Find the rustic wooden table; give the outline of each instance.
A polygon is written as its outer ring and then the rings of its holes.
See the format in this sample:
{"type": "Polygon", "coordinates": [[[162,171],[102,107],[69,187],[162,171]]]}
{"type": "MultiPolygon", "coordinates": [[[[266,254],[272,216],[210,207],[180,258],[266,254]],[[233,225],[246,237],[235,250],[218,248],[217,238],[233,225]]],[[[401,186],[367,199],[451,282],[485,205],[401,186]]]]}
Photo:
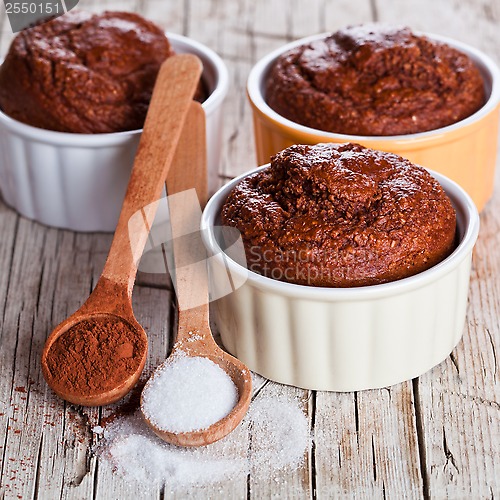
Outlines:
{"type": "MultiPolygon", "coordinates": [[[[354,393],[309,392],[264,381],[258,383],[261,394],[296,394],[303,398],[314,440],[302,468],[271,480],[246,475],[194,493],[200,498],[442,498],[493,498],[500,495],[500,325],[500,193],[498,189],[481,216],[482,226],[473,261],[468,314],[463,339],[447,360],[417,379],[384,389],[354,393]]],[[[21,217],[0,201],[0,429],[1,498],[141,499],[171,496],[162,489],[148,495],[140,486],[130,486],[99,463],[90,450],[96,438],[90,429],[117,407],[88,409],[63,403],[47,387],[40,372],[40,355],[44,340],[53,327],[80,306],[100,275],[111,239],[109,234],[82,234],[48,228],[21,217]]],[[[355,23],[375,20],[405,23],[416,29],[448,35],[478,47],[500,62],[500,2],[496,0],[408,0],[169,0],[82,0],[79,6],[95,10],[120,9],[137,10],[173,32],[182,33],[208,45],[222,56],[230,70],[231,88],[225,109],[224,154],[220,172],[221,182],[255,166],[251,117],[244,89],[250,67],[267,52],[293,39],[355,23]]],[[[140,274],[134,293],[135,314],[148,333],[151,345],[145,375],[165,357],[172,320],[173,296],[163,277],[140,274]]],[[[1,34],[0,52],[4,54],[12,37],[3,7],[0,12],[1,34]]]]}

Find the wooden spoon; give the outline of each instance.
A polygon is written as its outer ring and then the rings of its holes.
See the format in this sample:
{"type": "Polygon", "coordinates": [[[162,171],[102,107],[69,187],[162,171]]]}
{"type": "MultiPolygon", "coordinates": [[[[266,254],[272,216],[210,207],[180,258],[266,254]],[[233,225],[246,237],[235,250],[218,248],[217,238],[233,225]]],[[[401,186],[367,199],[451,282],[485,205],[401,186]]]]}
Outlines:
{"type": "MultiPolygon", "coordinates": [[[[169,197],[169,210],[172,235],[178,308],[178,329],[176,341],[168,363],[177,356],[205,357],[222,368],[230,377],[238,390],[238,403],[227,416],[205,429],[189,432],[175,433],[159,427],[153,423],[141,397],[141,409],[146,422],[161,439],[178,446],[198,446],[210,444],[229,434],[240,422],[246,413],[251,399],[252,389],[251,374],[247,367],[240,361],[219,348],[213,339],[209,323],[208,277],[206,263],[206,253],[199,234],[201,215],[200,199],[203,204],[206,200],[206,165],[205,124],[203,111],[198,103],[192,103],[187,119],[189,126],[185,127],[182,133],[172,167],[167,178],[167,193],[169,197]],[[194,187],[198,196],[191,190],[194,187]]],[[[164,364],[159,366],[146,385],[143,394],[162,369],[164,364]]]]}
{"type": "Polygon", "coordinates": [[[131,297],[138,265],[175,150],[202,71],[202,65],[198,58],[192,55],[176,55],[167,59],[161,66],[154,89],[115,234],[103,272],[93,292],[80,309],[56,327],[47,339],[42,355],[42,371],[47,382],[60,397],[74,404],[94,406],[112,403],[124,396],[137,382],[145,363],[147,351],[147,336],[135,318],[132,310],[131,297]],[[142,217],[132,216],[142,213],[142,217]]]}

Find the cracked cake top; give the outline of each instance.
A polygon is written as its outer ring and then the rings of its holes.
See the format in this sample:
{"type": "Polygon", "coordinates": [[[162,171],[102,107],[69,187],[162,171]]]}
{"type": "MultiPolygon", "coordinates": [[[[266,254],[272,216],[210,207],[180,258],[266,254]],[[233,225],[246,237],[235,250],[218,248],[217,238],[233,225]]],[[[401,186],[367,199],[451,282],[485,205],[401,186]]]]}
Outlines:
{"type": "Polygon", "coordinates": [[[143,125],[156,77],[162,62],[173,53],[168,40],[161,28],[136,14],[128,12],[107,12],[96,14],[80,11],[70,11],[64,15],[22,31],[16,36],[0,69],[0,108],[9,116],[30,125],[51,130],[80,133],[105,133],[139,129],[143,125]]]}
{"type": "Polygon", "coordinates": [[[305,285],[337,287],[365,286],[397,280],[420,272],[438,263],[450,254],[454,247],[456,216],[451,202],[438,182],[424,169],[394,154],[372,150],[356,144],[329,144],[291,146],[273,157],[269,168],[246,177],[231,192],[222,208],[221,219],[223,225],[236,227],[242,236],[249,269],[275,279],[305,285]]]}
{"type": "Polygon", "coordinates": [[[299,124],[325,131],[352,135],[379,136],[410,134],[440,128],[462,120],[476,111],[486,102],[483,81],[478,69],[467,55],[447,45],[413,33],[410,29],[374,23],[344,28],[326,37],[291,49],[277,58],[267,78],[266,97],[268,105],[281,115],[299,124]]]}

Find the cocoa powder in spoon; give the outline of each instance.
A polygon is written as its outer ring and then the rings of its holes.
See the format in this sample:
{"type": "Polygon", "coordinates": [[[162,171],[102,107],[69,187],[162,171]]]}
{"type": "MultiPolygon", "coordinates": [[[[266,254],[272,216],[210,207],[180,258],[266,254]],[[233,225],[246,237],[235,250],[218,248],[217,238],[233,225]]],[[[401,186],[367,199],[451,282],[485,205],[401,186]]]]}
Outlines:
{"type": "Polygon", "coordinates": [[[117,387],[136,371],[140,362],[141,354],[146,347],[144,339],[131,325],[117,317],[103,317],[87,321],[81,321],[73,326],[53,343],[47,357],[47,365],[55,384],[63,390],[87,396],[107,391],[117,387]]]}

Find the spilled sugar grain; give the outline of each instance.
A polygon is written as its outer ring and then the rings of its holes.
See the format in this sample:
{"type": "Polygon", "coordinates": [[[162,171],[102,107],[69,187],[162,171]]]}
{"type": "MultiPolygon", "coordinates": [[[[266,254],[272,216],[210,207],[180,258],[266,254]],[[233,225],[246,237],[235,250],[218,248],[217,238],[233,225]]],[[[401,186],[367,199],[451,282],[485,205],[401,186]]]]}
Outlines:
{"type": "Polygon", "coordinates": [[[159,367],[145,387],[142,394],[142,409],[144,414],[154,426],[165,431],[176,433],[195,431],[205,429],[228,415],[238,402],[238,390],[227,373],[211,360],[203,357],[191,357],[178,355],[170,359],[159,367]]]}
{"type": "Polygon", "coordinates": [[[145,424],[139,412],[112,422],[104,430],[102,439],[96,451],[99,456],[108,463],[126,480],[143,484],[155,488],[165,485],[173,491],[182,488],[215,484],[238,476],[240,477],[250,473],[261,478],[271,477],[281,471],[291,471],[303,464],[304,454],[310,442],[307,418],[302,411],[300,400],[292,398],[258,397],[251,405],[248,413],[240,426],[227,437],[211,445],[198,448],[180,448],[167,444],[155,436],[145,424]],[[251,447],[249,441],[246,435],[251,435],[251,447]]]}
{"type": "Polygon", "coordinates": [[[252,446],[250,460],[252,473],[260,475],[271,465],[279,470],[283,470],[290,466],[298,466],[303,458],[305,449],[309,441],[308,422],[297,401],[289,402],[268,397],[253,401],[248,413],[248,419],[252,432],[252,446]]]}
{"type": "Polygon", "coordinates": [[[203,485],[229,478],[243,470],[245,458],[244,450],[233,449],[232,443],[219,442],[208,447],[198,448],[180,448],[167,444],[155,436],[145,425],[141,415],[137,413],[133,416],[115,421],[104,432],[104,442],[100,444],[98,452],[124,479],[150,486],[154,488],[166,483],[174,489],[184,486],[203,485]]]}

